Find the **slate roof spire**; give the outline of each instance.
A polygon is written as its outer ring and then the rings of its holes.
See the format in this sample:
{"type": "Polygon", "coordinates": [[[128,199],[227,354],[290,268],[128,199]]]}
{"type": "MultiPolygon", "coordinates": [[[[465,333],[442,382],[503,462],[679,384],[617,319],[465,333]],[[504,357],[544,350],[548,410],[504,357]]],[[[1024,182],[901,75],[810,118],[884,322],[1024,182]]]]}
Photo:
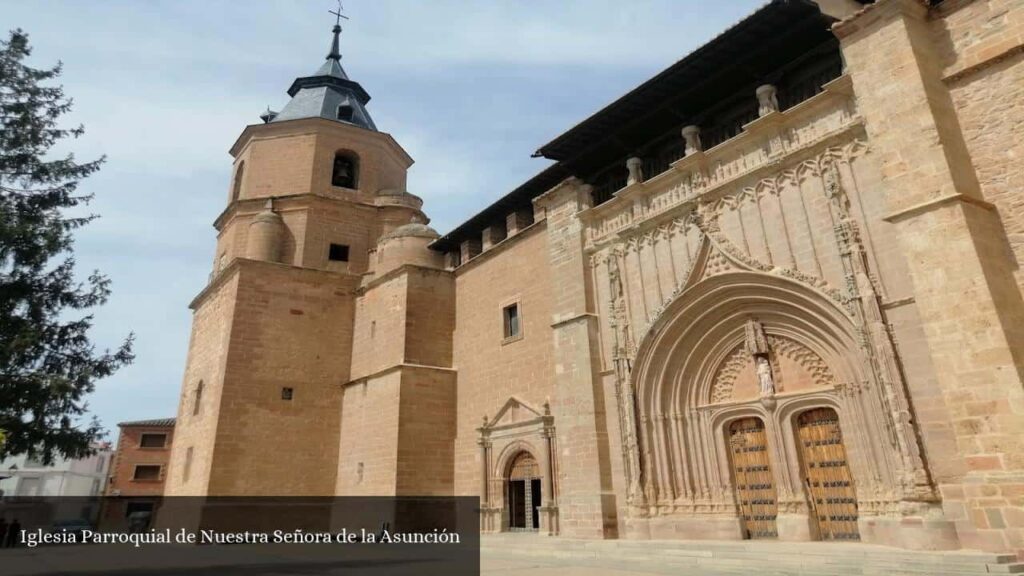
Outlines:
{"type": "Polygon", "coordinates": [[[341,27],[340,20],[348,17],[341,15],[340,4],[338,12],[330,11],[338,17],[332,31],[333,36],[330,50],[323,65],[311,76],[297,78],[288,90],[291,101],[269,122],[274,122],[319,117],[354,125],[376,131],[376,127],[365,106],[371,98],[358,82],[350,80],[341,65],[340,40],[341,27]]]}
{"type": "Polygon", "coordinates": [[[348,79],[340,63],[341,57],[339,46],[339,37],[342,30],[341,25],[335,25],[332,31],[333,37],[330,51],[326,58],[325,62],[316,73],[318,75],[328,75],[348,79]]]}

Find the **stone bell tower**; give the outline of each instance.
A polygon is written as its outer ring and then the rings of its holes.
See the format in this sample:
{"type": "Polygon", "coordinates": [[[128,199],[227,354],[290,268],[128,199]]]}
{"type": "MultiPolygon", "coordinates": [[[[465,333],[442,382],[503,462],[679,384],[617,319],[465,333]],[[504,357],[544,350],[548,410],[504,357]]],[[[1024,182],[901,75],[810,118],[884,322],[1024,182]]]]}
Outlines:
{"type": "Polygon", "coordinates": [[[247,126],[230,149],[235,164],[226,207],[213,223],[217,231],[216,253],[209,282],[190,304],[194,314],[188,357],[179,404],[176,438],[166,481],[167,495],[331,495],[336,493],[344,384],[351,382],[357,305],[381,243],[387,244],[388,256],[411,260],[416,266],[441,268],[421,239],[431,234],[420,198],[406,192],[406,172],[413,161],[390,135],[378,131],[366,108],[370,95],[342,69],[339,45],[340,26],[335,25],[329,55],[316,73],[296,79],[288,90],[291,99],[280,112],[266,111],[261,124],[247,126]]]}

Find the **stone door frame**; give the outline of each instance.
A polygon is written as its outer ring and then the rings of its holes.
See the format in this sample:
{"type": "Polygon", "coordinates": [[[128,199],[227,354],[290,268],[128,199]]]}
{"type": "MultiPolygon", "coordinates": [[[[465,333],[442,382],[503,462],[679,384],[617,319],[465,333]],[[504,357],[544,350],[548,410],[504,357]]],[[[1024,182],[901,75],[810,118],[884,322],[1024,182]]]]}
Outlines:
{"type": "Polygon", "coordinates": [[[855,458],[850,453],[850,438],[859,434],[850,428],[850,410],[846,409],[837,393],[839,386],[827,389],[776,395],[774,404],[753,400],[721,405],[706,405],[699,408],[706,416],[716,442],[711,447],[711,455],[724,482],[724,491],[727,495],[735,493],[728,457],[727,433],[730,425],[737,420],[751,417],[760,419],[765,426],[772,477],[776,492],[778,510],[776,524],[779,541],[811,541],[821,539],[811,515],[810,495],[803,483],[796,419],[803,413],[819,408],[829,408],[837,414],[847,456],[847,463],[855,482],[854,489],[860,505],[862,494],[858,489],[857,476],[864,477],[874,466],[859,455],[855,458]]]}
{"type": "Polygon", "coordinates": [[[538,463],[541,482],[541,505],[538,509],[539,524],[538,533],[555,536],[558,532],[557,484],[555,480],[557,470],[554,464],[555,444],[554,418],[547,403],[540,410],[515,397],[510,397],[492,420],[484,417],[482,426],[478,427],[481,469],[480,497],[481,501],[481,531],[486,532],[500,532],[509,530],[508,506],[506,502],[508,479],[511,464],[520,453],[529,453],[538,463]],[[525,418],[512,418],[514,412],[525,412],[525,418]]]}

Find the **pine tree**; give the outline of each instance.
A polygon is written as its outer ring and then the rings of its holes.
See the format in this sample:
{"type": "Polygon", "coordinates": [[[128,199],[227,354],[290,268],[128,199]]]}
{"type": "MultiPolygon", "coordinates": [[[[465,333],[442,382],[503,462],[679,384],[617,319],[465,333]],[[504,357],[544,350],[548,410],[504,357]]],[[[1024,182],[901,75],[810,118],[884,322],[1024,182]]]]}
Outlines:
{"type": "Polygon", "coordinates": [[[75,192],[81,180],[98,171],[105,158],[79,164],[71,154],[55,158],[51,149],[61,141],[83,135],[83,127],[63,128],[57,123],[71,108],[73,101],[65,96],[62,86],[47,85],[61,74],[61,63],[49,69],[35,69],[24,64],[31,51],[28,36],[19,29],[11,32],[7,41],[0,41],[0,427],[6,440],[0,445],[0,459],[10,454],[29,453],[49,464],[57,454],[73,459],[92,453],[90,445],[104,435],[97,418],[89,417],[86,396],[93,391],[97,382],[133,360],[131,334],[116,351],[98,352],[87,336],[93,319],[87,310],[105,303],[109,295],[109,279],[94,271],[84,283],[74,276],[73,233],[96,216],[71,216],[67,212],[88,203],[92,197],[75,192]]]}

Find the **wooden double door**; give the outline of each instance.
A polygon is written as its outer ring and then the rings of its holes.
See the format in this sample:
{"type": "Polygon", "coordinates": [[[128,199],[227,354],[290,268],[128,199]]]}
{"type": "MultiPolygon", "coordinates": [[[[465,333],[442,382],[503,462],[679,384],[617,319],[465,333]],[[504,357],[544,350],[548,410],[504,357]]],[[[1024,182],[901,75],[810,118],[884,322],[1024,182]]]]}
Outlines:
{"type": "MultiPolygon", "coordinates": [[[[816,525],[819,538],[823,540],[858,540],[856,498],[836,413],[832,409],[823,408],[803,412],[797,419],[797,438],[802,477],[810,500],[812,519],[816,525]]],[[[733,421],[727,431],[731,466],[744,537],[751,539],[774,538],[778,536],[776,521],[778,511],[777,496],[765,424],[758,418],[751,417],[733,421]]]]}

